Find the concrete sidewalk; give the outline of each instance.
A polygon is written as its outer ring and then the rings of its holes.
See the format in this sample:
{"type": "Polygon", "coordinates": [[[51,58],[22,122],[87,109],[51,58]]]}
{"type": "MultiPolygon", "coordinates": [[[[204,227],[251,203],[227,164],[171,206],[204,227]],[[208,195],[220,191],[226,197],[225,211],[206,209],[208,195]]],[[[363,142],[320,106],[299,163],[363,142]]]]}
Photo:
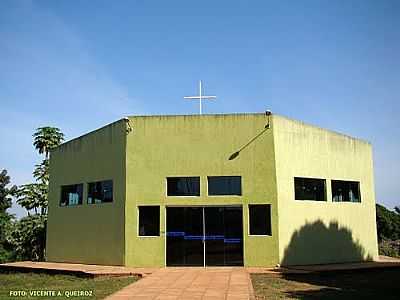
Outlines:
{"type": "Polygon", "coordinates": [[[108,300],[137,299],[183,299],[187,300],[204,299],[228,299],[237,300],[254,299],[254,293],[249,274],[245,268],[225,267],[199,268],[186,268],[163,268],[140,280],[126,287],[105,299],[108,300]]]}
{"type": "Polygon", "coordinates": [[[107,297],[107,299],[224,299],[254,299],[254,293],[249,273],[268,273],[278,275],[286,274],[354,271],[367,270],[376,270],[388,268],[400,268],[400,260],[398,259],[381,256],[379,261],[369,262],[334,264],[303,266],[294,266],[277,268],[243,267],[213,267],[205,268],[201,267],[163,268],[135,268],[120,266],[109,266],[43,262],[20,262],[0,264],[0,271],[43,272],[47,273],[70,274],[93,277],[102,276],[122,276],[137,275],[144,278],[107,297]]]}

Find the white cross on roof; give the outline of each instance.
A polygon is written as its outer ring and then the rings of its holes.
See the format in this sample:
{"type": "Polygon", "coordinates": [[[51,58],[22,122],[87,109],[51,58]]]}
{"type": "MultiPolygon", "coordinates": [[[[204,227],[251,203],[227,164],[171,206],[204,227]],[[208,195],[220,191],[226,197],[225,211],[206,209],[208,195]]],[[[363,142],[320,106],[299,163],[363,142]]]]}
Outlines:
{"type": "Polygon", "coordinates": [[[205,99],[216,99],[216,96],[203,96],[202,93],[202,82],[200,79],[199,84],[199,96],[185,96],[184,99],[192,99],[199,100],[199,113],[201,116],[202,112],[202,100],[205,99]]]}

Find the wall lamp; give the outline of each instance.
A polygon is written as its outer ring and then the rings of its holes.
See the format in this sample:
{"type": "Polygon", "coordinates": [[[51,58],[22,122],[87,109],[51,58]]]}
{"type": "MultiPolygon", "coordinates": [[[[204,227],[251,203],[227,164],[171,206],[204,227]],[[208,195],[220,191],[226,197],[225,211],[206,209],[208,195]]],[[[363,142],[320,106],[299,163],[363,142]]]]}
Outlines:
{"type": "Polygon", "coordinates": [[[128,117],[124,117],[123,119],[125,122],[127,126],[126,131],[127,135],[128,134],[133,130],[131,126],[130,121],[128,117]]]}
{"type": "Polygon", "coordinates": [[[273,113],[269,110],[266,110],[265,115],[266,113],[267,119],[267,124],[265,126],[266,130],[268,128],[270,128],[270,117],[272,114],[273,113]]]}

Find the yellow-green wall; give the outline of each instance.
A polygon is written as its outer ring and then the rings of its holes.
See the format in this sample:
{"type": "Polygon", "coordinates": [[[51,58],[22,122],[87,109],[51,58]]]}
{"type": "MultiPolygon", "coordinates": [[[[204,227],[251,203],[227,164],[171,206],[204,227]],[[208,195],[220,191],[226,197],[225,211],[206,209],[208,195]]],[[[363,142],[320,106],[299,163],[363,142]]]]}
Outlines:
{"type": "Polygon", "coordinates": [[[66,143],[52,151],[50,165],[49,215],[47,237],[47,261],[136,266],[165,266],[165,214],[167,206],[243,205],[244,261],[245,266],[273,266],[277,264],[308,264],[351,261],[377,258],[377,248],[372,157],[371,144],[362,141],[275,115],[271,118],[271,129],[263,128],[267,122],[266,114],[231,114],[223,115],[159,116],[129,117],[129,123],[132,130],[128,131],[127,121],[121,120],[66,143]],[[322,178],[327,180],[327,202],[301,201],[294,200],[294,177],[322,178]],[[248,236],[248,204],[271,203],[272,213],[272,236],[248,236]],[[242,196],[207,196],[207,175],[238,175],[242,177],[242,196]],[[166,197],[166,178],[170,176],[201,176],[201,197],[166,197]],[[138,209],[139,205],[160,205],[160,237],[138,237],[138,209]],[[331,179],[360,181],[362,203],[336,203],[331,201],[331,179]],[[86,204],[87,182],[112,179],[114,184],[114,202],[92,205],[86,204]],[[84,183],[83,205],[68,207],[59,207],[61,185],[84,183]],[[233,161],[228,159],[231,155],[250,142],[233,161]]]}
{"type": "Polygon", "coordinates": [[[276,164],[279,222],[279,252],[280,262],[287,265],[329,263],[373,259],[377,257],[377,241],[375,217],[375,202],[373,172],[372,149],[370,144],[366,142],[275,115],[273,129],[276,158],[276,164]],[[302,177],[321,178],[327,180],[327,202],[294,200],[294,177],[302,177]],[[356,181],[360,181],[361,203],[337,202],[332,202],[331,191],[331,179],[356,181]]]}
{"type": "Polygon", "coordinates": [[[47,243],[46,252],[48,261],[84,263],[91,264],[124,265],[125,223],[124,215],[125,187],[125,141],[126,133],[124,121],[119,121],[61,145],[50,153],[50,163],[49,211],[47,229],[47,243]],[[87,182],[113,179],[113,202],[91,205],[87,203],[87,182]],[[77,184],[84,183],[83,200],[83,205],[59,207],[61,185],[77,184]]]}
{"type": "Polygon", "coordinates": [[[234,160],[228,160],[229,156],[262,131],[266,123],[266,114],[238,114],[234,115],[211,115],[130,117],[130,123],[133,129],[127,136],[127,148],[126,205],[125,209],[126,221],[125,235],[126,244],[125,253],[127,266],[165,266],[165,207],[175,205],[219,205],[236,204],[243,205],[244,263],[248,266],[272,266],[278,262],[278,233],[273,138],[271,130],[266,130],[234,160]],[[270,203],[272,207],[272,236],[258,237],[248,235],[248,203],[270,203]],[[161,205],[161,237],[138,237],[137,228],[137,209],[138,205],[161,205]],[[227,196],[207,197],[207,176],[214,175],[242,175],[242,188],[243,196],[227,196]],[[167,176],[201,176],[201,197],[166,197],[166,180],[167,176]]]}

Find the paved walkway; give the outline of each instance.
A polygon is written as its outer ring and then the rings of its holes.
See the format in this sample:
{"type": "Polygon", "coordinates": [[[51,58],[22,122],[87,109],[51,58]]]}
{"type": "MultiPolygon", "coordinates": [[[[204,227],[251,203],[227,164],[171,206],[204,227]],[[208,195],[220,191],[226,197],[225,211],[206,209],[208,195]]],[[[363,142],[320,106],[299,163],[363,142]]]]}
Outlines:
{"type": "Polygon", "coordinates": [[[32,271],[79,274],[92,277],[101,276],[117,276],[138,275],[144,278],[126,287],[107,298],[112,300],[145,299],[185,299],[189,300],[196,299],[255,299],[249,273],[272,273],[276,274],[287,273],[305,273],[368,269],[389,268],[395,267],[400,269],[400,260],[381,256],[379,260],[375,262],[352,263],[308,266],[292,266],[288,268],[283,267],[278,269],[268,268],[221,267],[199,268],[135,268],[119,266],[110,266],[41,262],[19,262],[4,264],[0,264],[0,270],[32,271]]]}
{"type": "Polygon", "coordinates": [[[108,300],[153,299],[180,299],[184,300],[207,299],[228,299],[237,300],[254,299],[254,294],[249,274],[245,268],[226,267],[200,268],[189,268],[163,268],[140,280],[126,287],[105,299],[108,300]]]}

